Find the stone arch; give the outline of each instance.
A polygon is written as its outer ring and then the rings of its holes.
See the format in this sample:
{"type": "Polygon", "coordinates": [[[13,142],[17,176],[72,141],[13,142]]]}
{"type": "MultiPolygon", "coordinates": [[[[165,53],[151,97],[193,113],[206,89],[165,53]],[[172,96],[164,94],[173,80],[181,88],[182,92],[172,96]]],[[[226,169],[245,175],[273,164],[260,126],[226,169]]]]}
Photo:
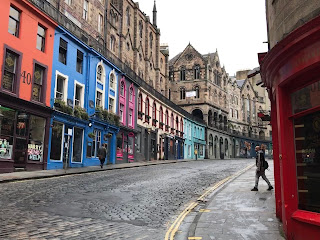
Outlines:
{"type": "Polygon", "coordinates": [[[208,115],[208,125],[210,126],[214,125],[212,124],[213,122],[213,115],[212,110],[209,110],[208,115]]]}
{"type": "Polygon", "coordinates": [[[202,110],[198,109],[194,109],[192,112],[192,115],[195,116],[195,117],[200,119],[203,120],[203,114],[202,110]]]}
{"type": "Polygon", "coordinates": [[[209,136],[209,156],[212,156],[213,154],[213,136],[211,133],[209,136]]]}

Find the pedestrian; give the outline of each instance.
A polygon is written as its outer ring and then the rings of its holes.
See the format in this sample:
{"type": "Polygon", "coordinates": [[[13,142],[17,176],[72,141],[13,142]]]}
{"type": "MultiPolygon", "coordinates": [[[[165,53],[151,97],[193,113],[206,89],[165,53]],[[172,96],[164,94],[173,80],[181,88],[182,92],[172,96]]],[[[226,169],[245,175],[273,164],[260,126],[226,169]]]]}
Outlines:
{"type": "Polygon", "coordinates": [[[263,151],[261,150],[259,145],[258,144],[255,148],[256,154],[256,167],[255,181],[255,185],[253,189],[250,190],[253,191],[258,191],[258,184],[260,176],[265,180],[268,185],[269,186],[267,190],[269,191],[273,189],[272,185],[271,184],[267,178],[265,174],[264,164],[265,158],[263,151]]]}
{"type": "Polygon", "coordinates": [[[105,159],[107,155],[106,144],[102,144],[102,145],[98,150],[98,157],[100,161],[100,165],[102,169],[103,167],[103,165],[105,161],[105,159]]]}
{"type": "Polygon", "coordinates": [[[198,156],[198,150],[196,149],[195,148],[194,152],[196,160],[197,160],[198,156]]]}

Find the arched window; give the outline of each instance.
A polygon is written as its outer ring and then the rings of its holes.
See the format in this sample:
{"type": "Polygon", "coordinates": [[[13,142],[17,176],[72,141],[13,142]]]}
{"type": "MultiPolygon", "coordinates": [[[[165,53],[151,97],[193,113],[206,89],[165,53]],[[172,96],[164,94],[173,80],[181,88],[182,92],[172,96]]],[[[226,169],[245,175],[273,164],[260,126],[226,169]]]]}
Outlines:
{"type": "Polygon", "coordinates": [[[110,88],[114,89],[115,87],[115,77],[113,73],[111,73],[109,77],[110,83],[110,88]]]}
{"type": "Polygon", "coordinates": [[[154,101],[152,111],[152,119],[156,120],[156,104],[154,101]]]}
{"type": "Polygon", "coordinates": [[[182,67],[180,71],[180,81],[184,81],[185,79],[185,67],[182,67]]]}
{"type": "Polygon", "coordinates": [[[110,49],[111,51],[115,51],[115,47],[116,41],[115,37],[112,35],[110,39],[110,49]]]}
{"type": "Polygon", "coordinates": [[[125,85],[124,81],[121,81],[120,94],[121,96],[125,96],[125,85]]]}
{"type": "Polygon", "coordinates": [[[133,91],[133,87],[131,86],[129,90],[129,101],[132,102],[133,102],[133,95],[134,95],[133,91]]]}
{"type": "Polygon", "coordinates": [[[139,34],[140,38],[142,38],[143,32],[143,24],[141,19],[139,22],[139,34]]]}
{"type": "Polygon", "coordinates": [[[151,31],[149,35],[149,41],[150,49],[152,52],[153,40],[153,35],[151,31]]]}
{"type": "Polygon", "coordinates": [[[163,111],[162,107],[160,107],[159,120],[159,122],[163,123],[163,111]]]}
{"type": "Polygon", "coordinates": [[[172,112],[171,115],[171,128],[174,128],[174,116],[172,112]]]}
{"type": "Polygon", "coordinates": [[[102,73],[103,69],[101,65],[98,65],[97,70],[97,80],[101,82],[102,80],[102,73]]]}
{"type": "Polygon", "coordinates": [[[176,130],[179,130],[179,120],[177,116],[176,119],[176,130]]]}
{"type": "Polygon", "coordinates": [[[200,98],[200,90],[199,86],[196,86],[194,89],[196,93],[195,98],[200,98]]]}
{"type": "Polygon", "coordinates": [[[183,120],[181,117],[180,122],[180,131],[183,132],[184,130],[183,120]]]}
{"type": "Polygon", "coordinates": [[[126,13],[127,26],[130,26],[130,8],[128,7],[127,6],[126,13]]]}
{"type": "Polygon", "coordinates": [[[143,103],[142,95],[140,92],[138,99],[138,111],[142,113],[143,103]]]}
{"type": "Polygon", "coordinates": [[[146,121],[150,119],[147,118],[148,115],[149,117],[149,100],[147,96],[145,103],[145,111],[146,121]]]}
{"type": "Polygon", "coordinates": [[[167,109],[166,111],[166,124],[168,127],[169,123],[169,114],[167,109]]]}
{"type": "Polygon", "coordinates": [[[185,92],[185,88],[180,88],[180,100],[185,99],[186,93],[185,92]]]}
{"type": "Polygon", "coordinates": [[[198,65],[194,67],[194,79],[200,79],[200,68],[198,65]]]}

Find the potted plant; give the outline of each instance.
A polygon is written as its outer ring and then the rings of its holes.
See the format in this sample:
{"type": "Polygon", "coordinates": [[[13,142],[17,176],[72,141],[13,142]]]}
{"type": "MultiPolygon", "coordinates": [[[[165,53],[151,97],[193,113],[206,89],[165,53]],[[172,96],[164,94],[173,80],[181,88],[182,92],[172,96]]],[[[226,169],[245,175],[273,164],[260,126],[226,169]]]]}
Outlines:
{"type": "Polygon", "coordinates": [[[88,133],[88,137],[94,139],[95,139],[95,134],[93,132],[89,132],[91,133],[88,133]]]}

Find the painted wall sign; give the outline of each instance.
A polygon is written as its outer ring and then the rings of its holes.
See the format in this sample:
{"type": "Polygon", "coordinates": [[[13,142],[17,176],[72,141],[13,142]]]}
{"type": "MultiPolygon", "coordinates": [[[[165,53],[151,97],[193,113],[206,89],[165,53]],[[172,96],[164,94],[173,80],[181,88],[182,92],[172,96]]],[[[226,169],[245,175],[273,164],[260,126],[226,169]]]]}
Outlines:
{"type": "Polygon", "coordinates": [[[28,159],[30,160],[37,161],[41,161],[42,159],[43,148],[42,145],[34,144],[28,144],[28,159]]]}

